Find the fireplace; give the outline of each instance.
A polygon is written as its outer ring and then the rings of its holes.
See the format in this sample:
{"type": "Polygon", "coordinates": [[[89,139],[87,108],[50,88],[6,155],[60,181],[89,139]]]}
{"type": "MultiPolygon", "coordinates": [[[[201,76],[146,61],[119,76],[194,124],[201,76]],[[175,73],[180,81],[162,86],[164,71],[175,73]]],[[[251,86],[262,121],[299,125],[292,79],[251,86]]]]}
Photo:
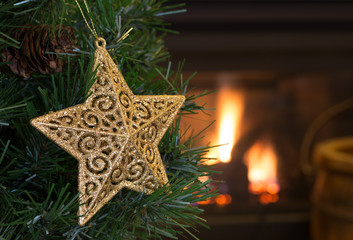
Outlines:
{"type": "MultiPolygon", "coordinates": [[[[204,217],[208,222],[212,230],[199,229],[199,238],[203,240],[218,238],[247,240],[268,239],[276,240],[293,239],[311,240],[310,227],[312,204],[312,190],[316,173],[308,174],[305,170],[311,167],[311,161],[303,160],[300,153],[306,131],[316,118],[331,106],[353,96],[353,33],[351,29],[353,18],[353,3],[337,1],[310,1],[209,1],[205,2],[191,1],[187,3],[188,14],[170,17],[174,28],[180,31],[180,35],[168,37],[166,41],[174,61],[186,58],[185,75],[191,75],[193,71],[199,71],[190,86],[196,94],[206,90],[217,91],[198,100],[206,105],[207,111],[191,118],[184,117],[184,126],[191,125],[197,133],[215,120],[218,120],[204,131],[205,137],[197,144],[219,146],[210,150],[207,162],[223,173],[212,176],[220,193],[220,197],[198,203],[205,211],[204,217]]],[[[342,136],[353,135],[353,109],[335,117],[319,129],[308,149],[321,140],[342,136]]]]}
{"type": "MultiPolygon", "coordinates": [[[[205,216],[213,230],[204,232],[201,239],[211,239],[219,234],[227,240],[230,233],[242,235],[241,239],[258,239],[261,235],[271,237],[271,239],[283,239],[285,235],[289,233],[286,239],[310,239],[310,218],[311,204],[310,199],[314,175],[305,175],[302,169],[306,163],[301,162],[299,154],[304,134],[311,123],[318,115],[336,102],[349,97],[353,88],[353,75],[342,78],[340,83],[324,74],[314,73],[304,73],[300,75],[278,75],[272,72],[232,71],[223,71],[218,73],[202,72],[197,75],[196,82],[213,81],[216,92],[205,96],[199,100],[201,104],[205,102],[207,110],[191,118],[185,116],[183,120],[184,129],[191,125],[197,133],[205,128],[204,134],[206,137],[197,143],[201,146],[208,144],[214,147],[205,155],[208,159],[207,164],[213,164],[214,168],[222,173],[211,176],[216,182],[215,186],[220,192],[219,196],[198,204],[205,209],[205,216]],[[207,126],[215,120],[215,124],[207,126]]],[[[332,121],[319,131],[316,141],[340,135],[353,134],[353,126],[347,124],[353,112],[348,112],[332,121]]],[[[198,88],[190,94],[197,94],[205,90],[198,88]]]]}

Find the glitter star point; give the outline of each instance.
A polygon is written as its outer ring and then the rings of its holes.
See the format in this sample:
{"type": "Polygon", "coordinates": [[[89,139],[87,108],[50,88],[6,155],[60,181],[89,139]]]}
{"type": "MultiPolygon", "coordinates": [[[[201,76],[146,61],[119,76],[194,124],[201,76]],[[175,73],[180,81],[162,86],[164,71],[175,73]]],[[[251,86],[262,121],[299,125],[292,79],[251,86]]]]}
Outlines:
{"type": "Polygon", "coordinates": [[[105,40],[99,39],[104,44],[95,43],[96,47],[94,63],[94,69],[97,69],[97,80],[90,89],[92,93],[84,103],[32,119],[31,124],[59,146],[75,157],[78,161],[78,188],[81,193],[78,213],[81,226],[91,219],[102,207],[124,187],[139,192],[151,193],[156,189],[167,183],[168,179],[158,149],[158,144],[184,102],[186,97],[179,95],[162,95],[158,96],[142,95],[134,95],[126,83],[123,76],[105,48],[105,40]]]}

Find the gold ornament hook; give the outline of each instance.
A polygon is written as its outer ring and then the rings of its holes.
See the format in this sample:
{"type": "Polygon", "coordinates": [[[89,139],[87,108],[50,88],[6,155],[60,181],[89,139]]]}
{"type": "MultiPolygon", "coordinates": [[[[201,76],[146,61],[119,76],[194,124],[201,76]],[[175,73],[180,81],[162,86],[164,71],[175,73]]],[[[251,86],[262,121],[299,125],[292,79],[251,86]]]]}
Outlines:
{"type": "Polygon", "coordinates": [[[104,38],[100,37],[99,37],[95,40],[95,44],[94,42],[96,48],[98,49],[99,48],[106,48],[106,42],[104,38]]]}
{"type": "MultiPolygon", "coordinates": [[[[88,22],[79,3],[78,4],[78,0],[75,0],[76,3],[80,11],[87,26],[97,40],[99,38],[92,19],[89,15],[88,16],[92,25],[92,29],[90,26],[88,23],[88,22]]],[[[84,0],[85,8],[86,6],[87,13],[90,14],[90,13],[87,2],[85,1],[87,0],[84,0]]]]}

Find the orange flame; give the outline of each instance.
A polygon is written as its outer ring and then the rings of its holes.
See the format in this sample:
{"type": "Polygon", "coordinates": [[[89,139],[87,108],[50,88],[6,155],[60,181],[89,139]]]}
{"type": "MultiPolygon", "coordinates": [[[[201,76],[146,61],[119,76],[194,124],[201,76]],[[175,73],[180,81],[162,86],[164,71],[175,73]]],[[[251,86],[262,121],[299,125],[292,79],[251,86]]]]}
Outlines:
{"type": "Polygon", "coordinates": [[[231,155],[233,147],[235,143],[239,136],[239,127],[243,111],[244,101],[244,97],[242,92],[238,90],[232,88],[224,84],[217,92],[218,96],[217,103],[217,131],[218,135],[215,142],[212,142],[212,145],[221,145],[221,146],[211,149],[207,156],[209,158],[219,159],[215,161],[208,161],[208,164],[214,164],[219,161],[225,163],[229,162],[231,159],[231,155]]]}
{"type": "Polygon", "coordinates": [[[252,194],[259,195],[259,199],[260,203],[265,204],[273,203],[279,200],[278,194],[280,190],[280,187],[277,181],[277,158],[272,145],[266,142],[258,141],[249,149],[245,156],[245,160],[247,164],[248,168],[249,190],[252,194]]]}

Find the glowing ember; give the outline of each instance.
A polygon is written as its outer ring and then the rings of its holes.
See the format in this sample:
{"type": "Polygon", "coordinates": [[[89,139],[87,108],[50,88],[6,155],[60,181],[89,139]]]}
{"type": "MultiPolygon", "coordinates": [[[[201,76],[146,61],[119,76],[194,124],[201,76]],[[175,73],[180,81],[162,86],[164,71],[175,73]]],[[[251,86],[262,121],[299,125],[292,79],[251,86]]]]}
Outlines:
{"type": "Polygon", "coordinates": [[[248,167],[249,190],[252,194],[259,195],[259,201],[263,204],[267,204],[277,202],[279,198],[278,195],[280,188],[279,184],[277,182],[277,158],[272,146],[266,142],[258,141],[249,149],[245,156],[245,160],[248,167]]]}
{"type": "MultiPolygon", "coordinates": [[[[225,163],[229,162],[231,159],[231,155],[233,147],[236,141],[239,136],[239,126],[242,115],[243,109],[243,93],[238,90],[233,89],[226,85],[224,85],[217,92],[218,96],[217,103],[217,131],[218,135],[215,142],[212,142],[212,145],[222,145],[212,149],[207,156],[209,158],[213,158],[225,163]]],[[[207,164],[213,164],[217,162],[211,160],[207,164]]]]}
{"type": "Polygon", "coordinates": [[[218,207],[223,207],[227,205],[231,204],[232,200],[232,197],[228,194],[219,194],[218,196],[208,199],[204,201],[199,201],[198,204],[200,205],[204,205],[217,204],[218,207]]]}
{"type": "MultiPolygon", "coordinates": [[[[208,205],[213,203],[214,202],[213,199],[209,198],[210,199],[205,199],[207,200],[196,202],[200,205],[208,205]]],[[[204,183],[205,182],[208,180],[209,180],[209,176],[202,176],[198,178],[200,182],[204,183]]]]}
{"type": "Polygon", "coordinates": [[[196,202],[200,205],[208,205],[213,203],[214,201],[211,200],[213,199],[208,199],[204,201],[202,201],[196,202]]]}
{"type": "MultiPolygon", "coordinates": [[[[217,204],[218,207],[223,207],[230,204],[232,201],[232,197],[228,194],[220,194],[216,196],[208,199],[205,199],[207,200],[196,202],[200,205],[204,205],[217,204]]],[[[205,182],[205,181],[209,180],[209,176],[201,176],[203,177],[199,177],[199,179],[201,182],[205,182]]]]}
{"type": "Polygon", "coordinates": [[[230,195],[228,194],[220,194],[220,196],[219,194],[215,200],[218,207],[223,207],[230,204],[232,201],[232,199],[230,195]]]}

